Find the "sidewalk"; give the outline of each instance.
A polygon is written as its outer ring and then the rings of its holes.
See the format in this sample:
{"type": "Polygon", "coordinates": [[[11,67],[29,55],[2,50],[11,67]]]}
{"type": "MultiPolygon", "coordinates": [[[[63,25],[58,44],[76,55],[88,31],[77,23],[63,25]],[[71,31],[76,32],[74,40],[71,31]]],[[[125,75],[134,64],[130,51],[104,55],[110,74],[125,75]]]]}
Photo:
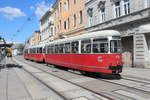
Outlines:
{"type": "Polygon", "coordinates": [[[0,73],[0,100],[22,100],[20,99],[24,100],[22,99],[27,100],[31,100],[31,99],[27,91],[26,90],[26,89],[19,78],[16,74],[13,69],[8,69],[4,68],[6,69],[2,69],[0,73]]]}
{"type": "Polygon", "coordinates": [[[135,77],[141,79],[150,80],[150,69],[138,68],[134,68],[124,67],[123,70],[124,71],[120,74],[124,76],[125,75],[126,76],[130,76],[134,78],[135,77]]]}
{"type": "Polygon", "coordinates": [[[12,62],[11,58],[8,58],[7,61],[7,67],[9,68],[2,68],[0,72],[0,100],[63,100],[54,92],[41,83],[29,74],[23,70],[23,69],[12,62]]]}

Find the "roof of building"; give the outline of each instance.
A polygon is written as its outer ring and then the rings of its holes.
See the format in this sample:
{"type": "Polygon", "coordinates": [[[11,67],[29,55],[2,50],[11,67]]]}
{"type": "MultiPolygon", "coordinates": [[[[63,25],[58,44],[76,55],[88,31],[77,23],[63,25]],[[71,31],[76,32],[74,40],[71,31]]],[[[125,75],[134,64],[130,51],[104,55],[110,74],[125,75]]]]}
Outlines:
{"type": "Polygon", "coordinates": [[[51,8],[49,9],[48,9],[44,15],[40,18],[40,22],[41,21],[47,16],[51,14],[52,12],[51,8]]]}

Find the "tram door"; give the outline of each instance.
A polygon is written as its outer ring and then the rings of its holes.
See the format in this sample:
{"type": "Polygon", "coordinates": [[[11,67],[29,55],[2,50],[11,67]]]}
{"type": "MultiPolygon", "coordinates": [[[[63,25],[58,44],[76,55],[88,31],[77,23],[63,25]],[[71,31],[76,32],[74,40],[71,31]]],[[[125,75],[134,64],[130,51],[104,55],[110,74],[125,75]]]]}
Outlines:
{"type": "Polygon", "coordinates": [[[122,37],[122,54],[124,65],[122,66],[127,67],[133,67],[133,36],[129,36],[125,37],[122,37]]]}

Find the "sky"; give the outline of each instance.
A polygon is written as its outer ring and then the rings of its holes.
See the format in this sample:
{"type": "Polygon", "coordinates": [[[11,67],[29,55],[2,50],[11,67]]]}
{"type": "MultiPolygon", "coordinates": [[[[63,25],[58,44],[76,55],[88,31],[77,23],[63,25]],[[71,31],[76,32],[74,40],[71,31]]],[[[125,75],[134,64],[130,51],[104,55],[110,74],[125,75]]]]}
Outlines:
{"type": "Polygon", "coordinates": [[[11,42],[21,42],[23,43],[27,39],[33,35],[35,30],[39,30],[39,26],[40,24],[39,20],[44,13],[50,8],[55,1],[56,0],[0,0],[0,36],[4,37],[6,41],[11,42]]]}

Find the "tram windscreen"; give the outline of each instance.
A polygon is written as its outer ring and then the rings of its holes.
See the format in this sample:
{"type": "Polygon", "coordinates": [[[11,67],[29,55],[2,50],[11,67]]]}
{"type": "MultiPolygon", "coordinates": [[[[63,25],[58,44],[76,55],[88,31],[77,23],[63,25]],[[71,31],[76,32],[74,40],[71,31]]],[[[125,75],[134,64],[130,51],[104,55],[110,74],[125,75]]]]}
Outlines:
{"type": "Polygon", "coordinates": [[[110,52],[113,53],[121,53],[121,40],[111,40],[110,43],[110,52]]]}

